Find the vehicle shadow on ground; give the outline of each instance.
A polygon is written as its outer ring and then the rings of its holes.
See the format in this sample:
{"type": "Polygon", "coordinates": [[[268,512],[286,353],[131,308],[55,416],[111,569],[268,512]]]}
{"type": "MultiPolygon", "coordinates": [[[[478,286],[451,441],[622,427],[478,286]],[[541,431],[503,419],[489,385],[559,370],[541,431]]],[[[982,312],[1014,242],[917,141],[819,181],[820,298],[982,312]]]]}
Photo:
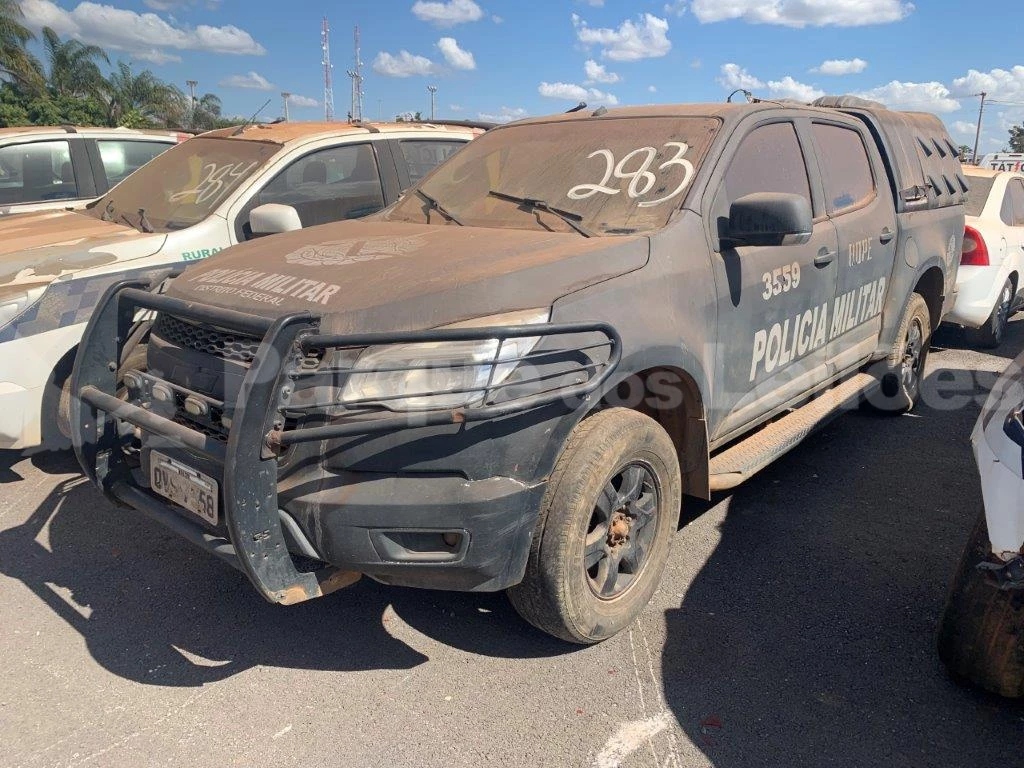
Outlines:
{"type": "MultiPolygon", "coordinates": [[[[21,582],[82,636],[93,658],[108,671],[139,683],[169,686],[197,686],[221,680],[257,665],[335,671],[412,668],[430,659],[389,632],[388,606],[404,621],[441,643],[501,656],[526,657],[562,654],[567,647],[530,630],[517,620],[504,595],[468,595],[386,587],[367,579],[326,598],[284,608],[263,602],[243,575],[132,511],[114,507],[84,478],[63,479],[22,525],[0,531],[0,572],[21,582]]],[[[55,474],[76,472],[74,456],[49,455],[47,464],[55,474]]],[[[0,464],[11,473],[12,455],[0,455],[0,464]]]]}
{"type": "MultiPolygon", "coordinates": [[[[1024,707],[957,685],[945,673],[935,651],[935,636],[948,585],[982,501],[968,439],[987,389],[980,382],[958,409],[920,405],[911,416],[883,416],[864,409],[843,416],[738,490],[715,501],[728,505],[718,547],[687,591],[679,608],[667,611],[663,671],[666,700],[684,731],[718,768],[766,766],[995,765],[1019,762],[1024,707]]],[[[1024,347],[1024,323],[1000,351],[1012,357],[1024,347]]],[[[934,389],[949,370],[935,366],[924,387],[934,389]]],[[[674,544],[686,547],[686,528],[674,544]]]]}

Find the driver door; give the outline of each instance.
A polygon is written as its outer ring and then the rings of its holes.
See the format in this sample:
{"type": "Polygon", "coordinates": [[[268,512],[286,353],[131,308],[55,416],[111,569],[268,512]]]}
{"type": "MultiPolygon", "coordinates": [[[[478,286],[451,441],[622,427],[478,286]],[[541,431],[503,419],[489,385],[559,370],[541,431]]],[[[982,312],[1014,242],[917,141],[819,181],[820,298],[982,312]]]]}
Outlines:
{"type": "Polygon", "coordinates": [[[808,171],[808,158],[814,157],[792,120],[777,120],[757,125],[742,137],[728,161],[714,200],[712,223],[721,229],[728,223],[730,204],[749,194],[767,192],[797,194],[810,201],[814,219],[812,234],[807,243],[764,246],[720,247],[713,260],[718,298],[718,342],[716,354],[716,377],[717,427],[713,427],[712,438],[722,438],[750,424],[827,379],[827,342],[830,305],[835,295],[837,276],[837,232],[823,209],[820,188],[810,180],[819,178],[814,165],[808,171]]]}

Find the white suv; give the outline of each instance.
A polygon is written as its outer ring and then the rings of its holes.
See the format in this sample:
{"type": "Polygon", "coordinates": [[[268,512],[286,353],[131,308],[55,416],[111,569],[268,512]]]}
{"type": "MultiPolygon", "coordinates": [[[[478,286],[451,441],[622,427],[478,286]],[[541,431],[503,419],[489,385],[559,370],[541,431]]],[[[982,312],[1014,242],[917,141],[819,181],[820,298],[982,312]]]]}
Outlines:
{"type": "Polygon", "coordinates": [[[116,128],[36,127],[0,128],[0,216],[17,213],[80,207],[107,191],[150,160],[188,138],[189,134],[170,131],[140,130],[116,128]]]}
{"type": "Polygon", "coordinates": [[[1010,315],[1021,306],[1022,276],[1024,272],[1024,173],[995,171],[965,165],[964,170],[970,184],[963,250],[957,281],[958,294],[955,305],[945,320],[967,327],[977,345],[992,348],[1000,345],[1010,315]]]}

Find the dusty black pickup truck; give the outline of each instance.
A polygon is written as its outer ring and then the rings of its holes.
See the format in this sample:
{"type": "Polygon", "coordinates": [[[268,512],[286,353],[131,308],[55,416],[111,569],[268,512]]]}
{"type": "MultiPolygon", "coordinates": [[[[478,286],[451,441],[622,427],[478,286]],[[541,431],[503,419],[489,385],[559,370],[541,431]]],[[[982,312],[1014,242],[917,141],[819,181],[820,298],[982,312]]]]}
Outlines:
{"type": "Polygon", "coordinates": [[[598,642],[629,626],[659,584],[684,495],[704,497],[748,479],[849,403],[866,396],[886,411],[909,410],[918,394],[930,334],[950,305],[963,236],[966,182],[943,124],[931,115],[900,113],[854,99],[836,97],[811,106],[781,103],[662,106],[584,112],[522,121],[484,134],[411,189],[396,205],[368,220],[327,225],[238,245],[182,273],[160,294],[128,282],[112,287],[91,320],[74,371],[74,441],[81,465],[111,499],[152,516],[244,572],[266,599],[287,604],[314,598],[366,575],[385,583],[454,590],[507,590],[524,618],[553,635],[580,643],[598,642]],[[141,310],[156,313],[150,329],[135,324],[141,310]],[[146,365],[130,365],[140,343],[146,343],[146,365]]]}

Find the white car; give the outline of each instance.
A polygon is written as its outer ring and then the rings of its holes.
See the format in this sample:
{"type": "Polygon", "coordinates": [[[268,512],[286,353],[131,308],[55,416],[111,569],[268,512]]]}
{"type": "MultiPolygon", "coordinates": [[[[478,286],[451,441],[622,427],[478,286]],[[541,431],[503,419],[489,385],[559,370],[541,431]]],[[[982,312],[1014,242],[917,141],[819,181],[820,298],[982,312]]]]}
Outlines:
{"type": "Polygon", "coordinates": [[[81,207],[101,195],[155,157],[188,138],[190,134],[168,131],[114,128],[38,127],[0,128],[0,216],[27,212],[81,207]]]}
{"type": "Polygon", "coordinates": [[[1000,172],[972,166],[963,166],[970,186],[966,208],[966,223],[962,257],[957,279],[957,296],[954,308],[946,317],[946,321],[967,327],[976,344],[993,349],[1001,343],[1009,317],[1021,306],[1024,269],[1024,174],[1016,172],[1000,172]]]}
{"type": "Polygon", "coordinates": [[[43,212],[0,218],[0,449],[20,449],[47,443],[59,445],[67,434],[68,382],[76,349],[95,304],[108,286],[120,280],[160,280],[168,268],[207,257],[251,237],[373,214],[398,199],[402,191],[483,131],[467,125],[308,123],[279,123],[213,131],[188,140],[155,159],[82,211],[43,212]]]}
{"type": "Polygon", "coordinates": [[[984,509],[969,540],[952,584],[939,635],[939,654],[953,673],[1001,696],[1024,698],[1024,412],[1024,354],[1010,364],[994,387],[972,433],[972,444],[981,481],[984,509]]]}

